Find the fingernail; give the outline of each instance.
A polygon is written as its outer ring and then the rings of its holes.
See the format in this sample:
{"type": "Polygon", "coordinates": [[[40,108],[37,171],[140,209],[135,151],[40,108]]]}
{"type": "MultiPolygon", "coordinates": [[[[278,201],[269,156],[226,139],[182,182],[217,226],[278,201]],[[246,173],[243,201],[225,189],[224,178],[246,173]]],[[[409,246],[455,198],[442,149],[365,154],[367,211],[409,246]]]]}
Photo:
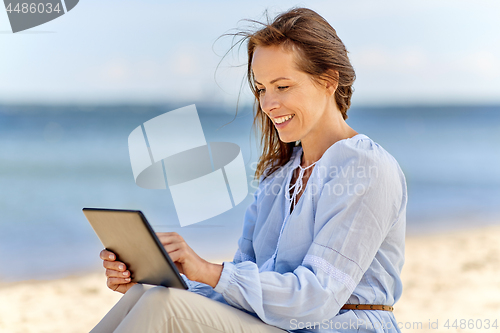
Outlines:
{"type": "Polygon", "coordinates": [[[126,278],[125,281],[128,282],[132,279],[129,278],[126,278]]]}
{"type": "Polygon", "coordinates": [[[122,270],[125,268],[124,265],[120,264],[122,265],[119,265],[119,269],[122,270]]]}
{"type": "Polygon", "coordinates": [[[128,275],[128,272],[123,272],[124,277],[125,276],[128,275]]]}
{"type": "Polygon", "coordinates": [[[110,254],[109,257],[109,259],[113,260],[114,259],[114,255],[110,254]]]}

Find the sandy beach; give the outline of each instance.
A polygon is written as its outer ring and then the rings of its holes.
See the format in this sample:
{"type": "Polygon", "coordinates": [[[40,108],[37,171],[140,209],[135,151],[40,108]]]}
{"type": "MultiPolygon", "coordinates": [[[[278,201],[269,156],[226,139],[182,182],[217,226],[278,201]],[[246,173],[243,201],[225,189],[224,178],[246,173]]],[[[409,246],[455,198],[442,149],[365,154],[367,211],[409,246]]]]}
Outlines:
{"type": "Polygon", "coordinates": [[[397,321],[411,328],[401,330],[405,332],[473,332],[496,331],[495,327],[486,329],[489,319],[490,325],[495,321],[500,329],[500,226],[489,226],[476,229],[468,229],[445,233],[407,238],[406,247],[406,261],[402,274],[404,290],[401,299],[395,306],[395,313],[397,321]],[[448,319],[449,328],[444,327],[448,319]],[[420,329],[418,323],[423,323],[420,329]]]}
{"type": "MultiPolygon", "coordinates": [[[[462,332],[497,331],[493,328],[485,329],[489,322],[490,327],[495,322],[500,326],[500,241],[500,226],[489,226],[476,229],[469,229],[429,235],[407,237],[406,250],[406,261],[402,275],[404,290],[402,298],[395,306],[395,314],[403,332],[462,332]],[[447,319],[449,326],[445,327],[447,319]]],[[[106,288],[103,272],[47,281],[26,281],[14,283],[0,283],[0,333],[21,333],[41,332],[59,333],[88,332],[119,299],[121,295],[106,288]]]]}

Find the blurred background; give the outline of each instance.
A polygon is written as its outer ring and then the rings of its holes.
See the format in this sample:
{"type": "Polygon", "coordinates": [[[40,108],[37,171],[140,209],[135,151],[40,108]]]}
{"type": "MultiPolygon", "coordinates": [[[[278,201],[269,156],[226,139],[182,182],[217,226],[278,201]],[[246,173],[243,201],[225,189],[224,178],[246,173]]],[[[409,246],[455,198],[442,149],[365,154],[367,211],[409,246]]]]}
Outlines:
{"type": "Polygon", "coordinates": [[[97,270],[102,266],[98,256],[102,246],[81,211],[83,207],[141,209],[157,231],[178,231],[203,258],[214,259],[233,257],[242,228],[244,212],[251,201],[251,195],[234,209],[204,222],[181,228],[168,190],[145,190],[135,184],[129,158],[127,140],[131,131],[151,118],[183,106],[196,104],[207,141],[229,141],[240,145],[245,159],[250,191],[259,149],[252,131],[252,97],[245,81],[245,45],[222,58],[234,41],[229,37],[217,37],[249,26],[242,19],[265,20],[264,11],[266,7],[270,17],[293,6],[306,6],[316,11],[331,23],[346,46],[357,75],[348,122],[351,127],[375,140],[397,159],[406,176],[409,194],[407,222],[407,235],[475,227],[500,222],[500,23],[500,3],[496,1],[311,1],[253,1],[249,3],[229,1],[105,1],[87,0],[81,2],[70,12],[53,21],[26,31],[12,34],[5,10],[0,9],[0,281],[54,278],[97,270]]]}

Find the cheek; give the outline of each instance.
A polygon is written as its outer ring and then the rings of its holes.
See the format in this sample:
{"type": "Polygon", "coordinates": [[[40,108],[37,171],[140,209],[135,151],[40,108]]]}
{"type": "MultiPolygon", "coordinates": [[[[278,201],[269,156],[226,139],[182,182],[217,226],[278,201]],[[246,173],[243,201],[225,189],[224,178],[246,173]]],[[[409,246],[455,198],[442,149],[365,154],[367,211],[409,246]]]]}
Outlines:
{"type": "Polygon", "coordinates": [[[304,110],[301,114],[301,124],[305,127],[309,128],[310,127],[314,124],[315,120],[315,119],[311,114],[311,113],[306,110],[304,110]]]}
{"type": "Polygon", "coordinates": [[[262,106],[261,100],[259,100],[259,104],[261,112],[263,116],[268,117],[268,115],[264,110],[262,106]]]}
{"type": "Polygon", "coordinates": [[[304,120],[307,124],[314,124],[318,122],[325,107],[325,97],[316,93],[318,92],[313,91],[308,97],[303,99],[302,110],[302,116],[304,120]]]}
{"type": "Polygon", "coordinates": [[[282,106],[289,110],[299,114],[303,112],[302,110],[307,106],[307,102],[309,98],[305,94],[301,93],[291,93],[282,96],[281,101],[282,106]]]}

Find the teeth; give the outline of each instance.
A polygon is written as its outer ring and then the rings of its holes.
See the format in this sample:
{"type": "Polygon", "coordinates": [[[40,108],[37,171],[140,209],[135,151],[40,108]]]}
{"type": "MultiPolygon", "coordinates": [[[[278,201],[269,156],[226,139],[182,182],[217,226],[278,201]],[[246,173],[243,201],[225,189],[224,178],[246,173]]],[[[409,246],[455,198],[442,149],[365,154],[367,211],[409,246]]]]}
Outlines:
{"type": "Polygon", "coordinates": [[[293,117],[295,115],[289,115],[287,116],[286,116],[278,118],[275,119],[275,123],[279,124],[284,122],[293,117]]]}

